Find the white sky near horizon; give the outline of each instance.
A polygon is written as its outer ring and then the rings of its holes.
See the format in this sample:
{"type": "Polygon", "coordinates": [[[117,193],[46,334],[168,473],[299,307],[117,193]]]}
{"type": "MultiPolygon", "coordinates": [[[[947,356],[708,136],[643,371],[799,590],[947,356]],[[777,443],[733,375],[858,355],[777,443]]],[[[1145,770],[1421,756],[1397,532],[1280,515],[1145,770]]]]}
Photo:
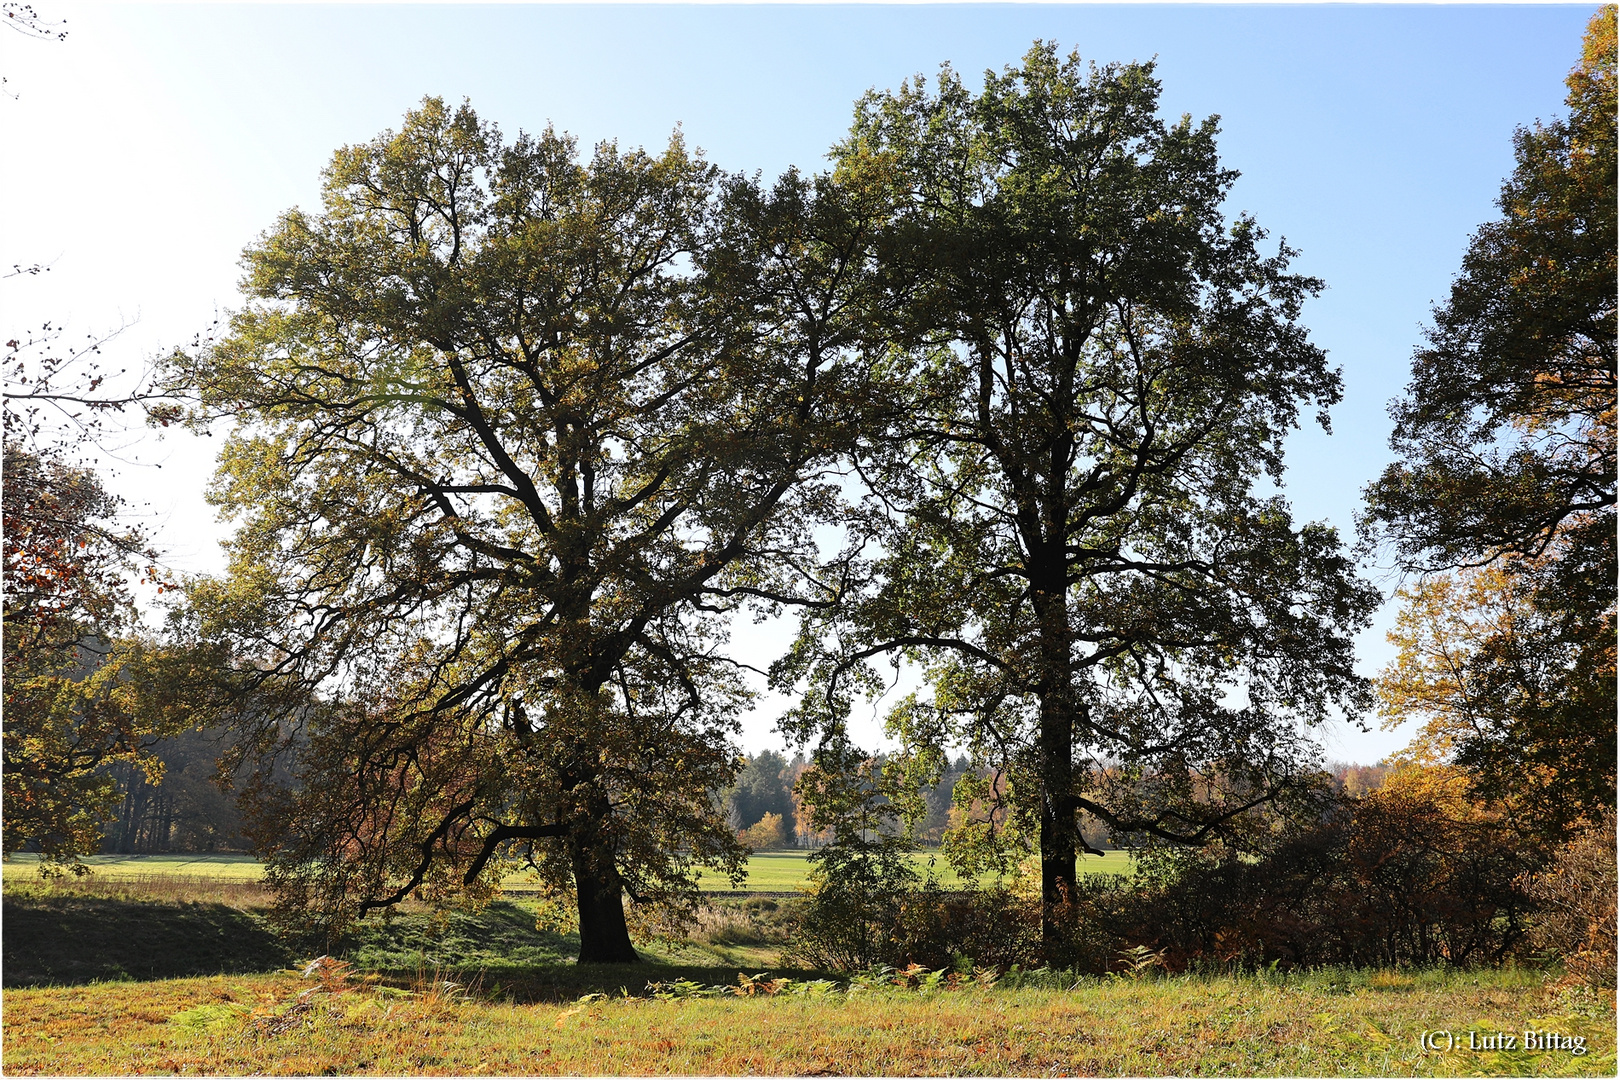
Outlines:
{"type": "MultiPolygon", "coordinates": [[[[319,172],[339,145],[370,140],[429,94],[471,103],[510,136],[552,123],[590,143],[662,146],[676,125],[721,168],[775,175],[791,165],[813,171],[847,129],[856,97],[949,62],[975,87],[983,70],[1016,62],[1037,38],[1099,61],[1156,59],[1165,116],[1220,114],[1222,163],[1243,172],[1228,203],[1301,251],[1293,268],[1326,279],[1327,292],[1307,305],[1302,321],[1345,374],[1345,399],[1332,412],[1334,435],[1307,426],[1290,440],[1286,491],[1298,520],[1328,520],[1350,539],[1361,490],[1388,462],[1386,403],[1400,392],[1432,303],[1444,298],[1472,231],[1495,215],[1493,200],[1511,165],[1514,127],[1561,115],[1567,75],[1595,5],[841,5],[157,5],[42,2],[41,15],[66,19],[67,41],[47,43],[0,31],[0,69],[15,100],[0,99],[0,126],[9,166],[0,171],[0,265],[50,263],[49,273],[0,281],[0,319],[8,339],[52,321],[71,338],[131,324],[103,351],[108,367],[137,369],[238,306],[239,252],[288,207],[319,208],[319,172]]],[[[212,441],[135,429],[106,469],[177,572],[218,572],[218,541],[230,532],[201,497],[214,463],[212,441]]],[[[1317,732],[1329,759],[1372,762],[1403,745],[1411,734],[1331,725],[1317,732]]],[[[787,643],[785,629],[742,621],[733,630],[738,652],[762,666],[787,643]]],[[[1384,638],[1395,608],[1390,602],[1358,641],[1361,671],[1371,676],[1393,655],[1384,638]]],[[[780,748],[771,727],[782,702],[767,698],[745,722],[745,749],[780,748]]],[[[1367,569],[1388,596],[1396,583],[1384,570],[1367,569]]]]}

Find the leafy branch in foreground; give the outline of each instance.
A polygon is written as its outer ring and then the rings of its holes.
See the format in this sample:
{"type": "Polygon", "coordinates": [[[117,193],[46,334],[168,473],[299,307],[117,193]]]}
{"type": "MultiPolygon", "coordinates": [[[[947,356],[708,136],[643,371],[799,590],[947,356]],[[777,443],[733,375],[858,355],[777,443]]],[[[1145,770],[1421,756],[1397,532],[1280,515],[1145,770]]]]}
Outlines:
{"type": "Polygon", "coordinates": [[[3,849],[7,855],[29,844],[41,852],[47,865],[81,869],[80,857],[94,852],[120,795],[106,765],[121,761],[137,763],[155,780],[162,770],[148,750],[154,741],[187,725],[191,714],[181,690],[197,673],[200,655],[164,648],[141,636],[127,576],[140,573],[155,581],[154,555],[139,532],[119,528],[114,521],[119,502],[90,470],[64,465],[55,455],[32,452],[7,439],[4,462],[4,611],[1,626],[5,671],[3,733],[4,818],[3,849]]]}

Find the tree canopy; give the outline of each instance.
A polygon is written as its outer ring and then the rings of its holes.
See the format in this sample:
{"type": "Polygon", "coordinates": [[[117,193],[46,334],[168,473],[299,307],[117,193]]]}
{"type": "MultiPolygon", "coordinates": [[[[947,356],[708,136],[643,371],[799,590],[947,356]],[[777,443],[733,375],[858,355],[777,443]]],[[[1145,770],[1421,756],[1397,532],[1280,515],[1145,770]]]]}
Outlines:
{"type": "Polygon", "coordinates": [[[181,730],[190,719],[187,704],[172,692],[198,658],[162,648],[141,636],[127,575],[154,573],[144,535],[117,522],[119,503],[90,468],[66,464],[60,447],[31,450],[7,435],[4,454],[4,611],[0,631],[3,642],[4,688],[3,758],[4,812],[3,851],[8,855],[29,845],[42,853],[46,865],[81,870],[81,856],[94,853],[122,794],[106,767],[120,761],[142,769],[156,781],[162,768],[148,751],[154,739],[181,730]]]}
{"type": "Polygon", "coordinates": [[[1484,791],[1521,800],[1527,824],[1556,834],[1578,816],[1590,817],[1613,802],[1615,781],[1616,423],[1616,15],[1608,5],[1589,24],[1581,60],[1568,79],[1568,117],[1515,133],[1515,168],[1497,199],[1503,215],[1474,234],[1448,301],[1435,309],[1427,345],[1416,352],[1406,394],[1392,404],[1392,447],[1401,455],[1368,490],[1363,530],[1368,542],[1388,544],[1401,568],[1425,575],[1460,567],[1455,577],[1424,580],[1407,591],[1408,609],[1394,635],[1403,652],[1381,681],[1386,714],[1424,718],[1426,751],[1466,763],[1484,791]]]}
{"type": "MultiPolygon", "coordinates": [[[[1217,160],[1215,119],[1162,122],[1152,64],[1090,66],[1040,44],[973,95],[947,67],[933,92],[920,79],[863,99],[837,167],[887,177],[897,190],[887,253],[919,282],[890,305],[889,337],[909,356],[910,409],[863,445],[864,522],[875,553],[839,608],[808,615],[796,654],[777,670],[781,683],[809,680],[798,729],[837,744],[852,691],[881,684],[868,659],[902,656],[922,665],[932,692],[913,695],[889,717],[913,764],[939,772],[947,746],[965,745],[1012,784],[975,772],[959,802],[1007,791],[1023,834],[1039,845],[1047,955],[1059,959],[1064,906],[1073,891],[1082,812],[1116,836],[1168,843],[1242,842],[1252,812],[1314,787],[1313,751],[1297,726],[1366,705],[1368,689],[1352,669],[1351,633],[1363,625],[1377,598],[1356,579],[1331,527],[1293,524],[1285,499],[1262,489],[1282,481],[1282,444],[1303,406],[1324,412],[1340,395],[1340,380],[1297,320],[1319,282],[1290,272],[1287,245],[1263,254],[1264,231],[1249,217],[1225,218],[1221,204],[1236,175],[1217,160]]],[[[1008,839],[987,820],[954,831],[957,854],[1008,839]]]]}
{"type": "MultiPolygon", "coordinates": [[[[289,905],[339,921],[415,893],[481,889],[517,862],[576,892],[583,962],[634,960],[621,897],[674,910],[691,903],[698,864],[740,874],[742,851],[717,805],[737,766],[729,740],[748,692],[724,650],[724,615],[745,601],[793,602],[805,588],[795,567],[815,565],[810,523],[830,494],[822,478],[867,395],[845,312],[868,273],[860,201],[826,181],[791,174],[771,188],[721,174],[675,139],[657,155],[601,143],[583,161],[573,140],[550,129],[509,142],[470,109],[431,99],[372,142],[339,150],[325,174],[322,214],[289,211],[246,255],[250,304],[216,348],[174,359],[173,378],[199,388],[202,416],[235,419],[211,497],[239,521],[228,580],[198,589],[198,606],[263,680],[299,687],[320,703],[302,726],[299,785],[259,809],[271,876],[289,905]]],[[[266,744],[287,735],[266,718],[266,744]]]]}
{"type": "Polygon", "coordinates": [[[1482,564],[1507,554],[1537,556],[1575,525],[1591,523],[1593,543],[1612,528],[1615,487],[1616,210],[1615,19],[1612,5],[1592,18],[1580,63],[1569,77],[1569,117],[1515,133],[1515,168],[1497,198],[1503,217],[1481,227],[1472,239],[1448,301],[1435,309],[1427,346],[1416,351],[1406,394],[1392,404],[1392,446],[1401,456],[1367,492],[1367,522],[1409,568],[1430,569],[1482,564]]]}
{"type": "Polygon", "coordinates": [[[766,814],[774,814],[781,818],[785,829],[792,831],[794,812],[789,775],[790,763],[780,755],[768,749],[747,759],[740,769],[728,797],[735,826],[745,829],[759,822],[766,814]]]}

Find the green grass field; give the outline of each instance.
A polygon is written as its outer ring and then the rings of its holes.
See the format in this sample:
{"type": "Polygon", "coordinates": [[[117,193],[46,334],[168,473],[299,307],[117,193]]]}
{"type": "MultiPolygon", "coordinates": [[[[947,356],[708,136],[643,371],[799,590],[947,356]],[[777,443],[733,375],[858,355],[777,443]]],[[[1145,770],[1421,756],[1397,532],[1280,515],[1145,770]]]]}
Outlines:
{"type": "MultiPolygon", "coordinates": [[[[162,876],[179,876],[242,881],[258,881],[263,869],[253,856],[228,854],[218,855],[173,854],[169,855],[110,855],[90,856],[83,860],[95,878],[123,880],[162,876]]],[[[0,879],[7,883],[22,880],[37,880],[39,864],[38,855],[16,852],[0,866],[0,879]]]]}
{"type": "MultiPolygon", "coordinates": [[[[84,860],[94,877],[110,881],[128,881],[175,876],[226,881],[256,882],[262,874],[260,864],[250,855],[95,855],[84,860]]],[[[794,892],[807,885],[810,866],[807,851],[758,852],[749,859],[748,876],[739,891],[764,892],[794,892]]],[[[1081,873],[1129,874],[1131,867],[1131,857],[1125,852],[1110,852],[1103,856],[1084,856],[1079,863],[1081,873]]],[[[957,887],[961,880],[943,857],[926,851],[911,856],[920,873],[932,872],[945,887],[957,887]]],[[[38,879],[38,856],[19,852],[3,863],[3,882],[38,879]]],[[[700,880],[704,891],[731,891],[730,881],[710,871],[700,880]]],[[[530,880],[523,874],[513,874],[505,883],[519,893],[530,880]]]]}
{"type": "MultiPolygon", "coordinates": [[[[748,862],[748,877],[741,887],[741,891],[776,892],[789,892],[798,890],[808,884],[810,867],[808,852],[797,851],[755,853],[748,862]]],[[[921,875],[933,874],[943,886],[950,888],[961,886],[962,880],[941,853],[921,851],[911,854],[911,861],[921,875]]],[[[1127,852],[1110,852],[1103,856],[1086,856],[1081,859],[1079,869],[1082,874],[1130,874],[1133,862],[1127,852]]],[[[705,891],[723,891],[731,887],[725,878],[713,878],[712,872],[701,881],[705,891]]]]}

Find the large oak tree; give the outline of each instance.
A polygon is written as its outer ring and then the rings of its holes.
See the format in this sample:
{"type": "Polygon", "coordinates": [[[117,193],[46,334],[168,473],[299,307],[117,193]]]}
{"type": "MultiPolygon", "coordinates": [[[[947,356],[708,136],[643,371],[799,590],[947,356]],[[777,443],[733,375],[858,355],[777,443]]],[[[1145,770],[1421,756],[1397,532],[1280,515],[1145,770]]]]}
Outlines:
{"type": "MultiPolygon", "coordinates": [[[[234,419],[212,498],[239,521],[228,580],[198,590],[198,604],[264,681],[299,687],[315,703],[299,725],[300,782],[263,804],[259,837],[286,908],[340,920],[421,892],[480,891],[517,863],[576,893],[583,961],[634,961],[622,897],[680,907],[693,899],[696,866],[740,873],[742,853],[717,804],[735,769],[735,716],[748,695],[725,651],[724,616],[749,598],[767,605],[800,599],[815,555],[809,524],[830,495],[817,475],[835,459],[868,395],[852,317],[869,273],[868,208],[857,190],[791,174],[772,187],[722,175],[675,140],[658,155],[601,144],[583,161],[572,139],[549,130],[509,142],[470,110],[428,100],[396,131],[338,152],[327,172],[322,213],[288,212],[246,255],[251,304],[216,349],[176,360],[175,377],[199,388],[204,416],[234,419]]],[[[286,717],[266,716],[266,742],[286,734],[286,717]]]]}
{"type": "MultiPolygon", "coordinates": [[[[1074,891],[1083,820],[1125,842],[1241,843],[1255,812],[1313,787],[1313,754],[1298,725],[1365,706],[1367,687],[1353,672],[1350,634],[1364,624],[1376,596],[1356,580],[1331,527],[1294,524],[1282,496],[1264,490],[1282,480],[1283,442],[1304,405],[1323,410],[1340,396],[1340,380],[1297,320],[1318,282],[1289,272],[1287,246],[1262,254],[1263,230],[1245,215],[1229,220],[1221,206],[1236,175],[1217,161],[1215,120],[1161,122],[1152,65],[1088,66],[1043,44],[972,94],[947,67],[933,92],[920,80],[862,101],[851,136],[837,151],[840,167],[889,176],[897,189],[893,253],[922,283],[894,304],[890,332],[911,356],[912,411],[866,443],[862,465],[873,557],[867,583],[833,614],[812,613],[796,655],[777,671],[783,681],[808,678],[814,692],[797,718],[803,735],[820,730],[835,757],[851,691],[882,654],[922,664],[929,687],[894,710],[890,729],[917,759],[942,763],[945,747],[964,744],[1011,786],[973,770],[958,803],[1007,797],[1040,853],[1046,955],[1062,960],[1065,903],[1074,891]]],[[[984,821],[956,831],[955,841],[1001,839],[1000,826],[984,821]]]]}

